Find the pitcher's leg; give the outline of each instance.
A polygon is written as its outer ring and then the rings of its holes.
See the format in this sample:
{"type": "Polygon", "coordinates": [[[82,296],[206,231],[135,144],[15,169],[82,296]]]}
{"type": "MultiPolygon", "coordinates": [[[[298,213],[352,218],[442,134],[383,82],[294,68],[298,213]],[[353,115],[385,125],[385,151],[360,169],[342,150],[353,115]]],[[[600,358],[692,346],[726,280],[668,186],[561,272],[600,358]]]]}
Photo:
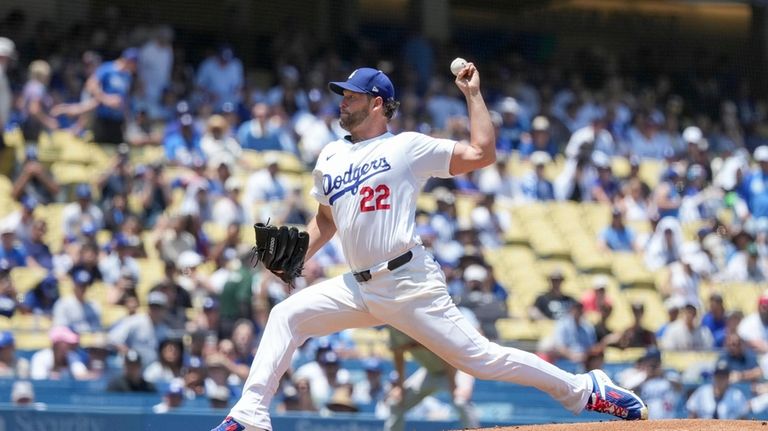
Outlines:
{"type": "Polygon", "coordinates": [[[271,430],[269,414],[270,403],[282,376],[288,368],[294,351],[309,337],[326,335],[348,328],[374,326],[382,323],[366,311],[354,281],[346,280],[342,275],[295,293],[272,309],[250,370],[250,374],[244,385],[242,397],[231,410],[230,415],[238,422],[246,426],[271,430]]]}
{"type": "Polygon", "coordinates": [[[591,379],[586,375],[576,375],[567,372],[545,361],[533,354],[517,349],[505,347],[491,342],[477,331],[464,317],[446,293],[435,293],[434,295],[411,301],[407,306],[411,309],[406,313],[401,312],[388,323],[412,337],[455,367],[480,379],[505,381],[537,388],[547,393],[569,410],[576,413],[583,410],[591,394],[592,386],[591,379]]]}

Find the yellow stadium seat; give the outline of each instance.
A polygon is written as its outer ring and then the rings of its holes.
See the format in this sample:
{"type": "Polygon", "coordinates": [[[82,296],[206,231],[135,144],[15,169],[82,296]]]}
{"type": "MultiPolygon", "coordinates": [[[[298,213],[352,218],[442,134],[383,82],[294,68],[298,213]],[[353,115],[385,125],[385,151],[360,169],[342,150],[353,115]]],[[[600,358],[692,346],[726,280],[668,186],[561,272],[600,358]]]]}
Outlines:
{"type": "Polygon", "coordinates": [[[15,345],[17,350],[32,351],[40,350],[51,347],[51,343],[47,332],[15,332],[15,345]]]}
{"type": "Polygon", "coordinates": [[[506,341],[536,341],[548,335],[552,332],[554,326],[554,322],[547,320],[535,321],[531,321],[527,319],[500,319],[496,321],[496,326],[500,339],[506,341]]]}
{"type": "Polygon", "coordinates": [[[122,319],[127,316],[127,311],[123,306],[111,305],[112,306],[107,306],[102,309],[101,323],[103,328],[110,328],[118,321],[122,319]]]}
{"type": "Polygon", "coordinates": [[[662,353],[662,362],[665,367],[672,368],[681,372],[694,366],[705,364],[713,364],[717,359],[720,353],[716,351],[667,351],[662,353]]]}
{"type": "Polygon", "coordinates": [[[646,353],[646,349],[642,348],[633,348],[621,349],[613,347],[607,347],[605,350],[605,363],[634,363],[646,353]]]}
{"type": "Polygon", "coordinates": [[[50,317],[41,315],[27,314],[15,313],[11,320],[11,324],[15,331],[48,331],[51,327],[51,321],[50,317]]]}
{"type": "Polygon", "coordinates": [[[18,293],[25,293],[34,288],[38,283],[44,279],[47,274],[47,270],[43,268],[21,267],[16,267],[11,270],[10,275],[12,281],[18,293]]]}
{"type": "Polygon", "coordinates": [[[627,287],[640,287],[655,288],[655,276],[645,268],[645,265],[640,255],[632,252],[614,252],[613,257],[612,272],[621,285],[627,287]]]}

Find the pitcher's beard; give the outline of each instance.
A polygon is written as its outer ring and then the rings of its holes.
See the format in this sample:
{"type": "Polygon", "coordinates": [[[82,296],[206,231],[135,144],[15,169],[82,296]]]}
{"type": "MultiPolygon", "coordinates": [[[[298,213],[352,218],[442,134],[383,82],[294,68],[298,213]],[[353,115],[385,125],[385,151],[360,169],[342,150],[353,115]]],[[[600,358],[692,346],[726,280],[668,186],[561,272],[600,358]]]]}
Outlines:
{"type": "Polygon", "coordinates": [[[345,114],[341,114],[339,122],[341,127],[345,130],[350,131],[361,124],[365,119],[368,115],[368,110],[359,111],[352,113],[345,114]]]}

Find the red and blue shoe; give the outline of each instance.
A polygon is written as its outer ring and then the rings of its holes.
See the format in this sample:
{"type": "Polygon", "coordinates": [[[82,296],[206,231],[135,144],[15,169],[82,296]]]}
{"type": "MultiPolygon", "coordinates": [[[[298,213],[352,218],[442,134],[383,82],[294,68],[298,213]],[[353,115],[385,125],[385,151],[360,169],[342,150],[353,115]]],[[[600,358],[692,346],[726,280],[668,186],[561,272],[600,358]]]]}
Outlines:
{"type": "Polygon", "coordinates": [[[588,373],[593,382],[593,390],[585,409],[596,412],[610,414],[625,420],[648,420],[648,409],[644,402],[634,393],[617,385],[601,370],[593,370],[588,373]]]}
{"type": "Polygon", "coordinates": [[[242,431],[246,428],[231,417],[227,417],[220,425],[210,431],[242,431]]]}

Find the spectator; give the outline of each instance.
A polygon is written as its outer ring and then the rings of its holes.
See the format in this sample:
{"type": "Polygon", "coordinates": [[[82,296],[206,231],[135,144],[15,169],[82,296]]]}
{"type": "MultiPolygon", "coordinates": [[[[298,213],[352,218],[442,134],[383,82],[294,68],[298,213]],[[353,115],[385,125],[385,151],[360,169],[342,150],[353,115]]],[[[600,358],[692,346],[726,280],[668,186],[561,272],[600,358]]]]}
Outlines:
{"type": "Polygon", "coordinates": [[[286,151],[280,139],[280,126],[279,121],[274,117],[270,117],[270,107],[264,103],[256,103],[251,110],[252,119],[241,124],[238,129],[237,134],[237,140],[242,148],[251,150],[262,151],[286,151]]]}
{"type": "Polygon", "coordinates": [[[281,173],[277,158],[271,154],[265,157],[266,169],[262,169],[257,171],[249,177],[246,184],[244,197],[243,201],[251,204],[258,203],[264,203],[276,201],[280,201],[285,200],[288,186],[281,173]]]}
{"type": "Polygon", "coordinates": [[[756,148],[753,154],[753,158],[758,164],[760,168],[747,176],[744,181],[744,187],[746,194],[746,199],[751,216],[757,220],[768,218],[768,146],[763,146],[756,148]]]}
{"type": "Polygon", "coordinates": [[[634,231],[625,225],[624,216],[620,209],[614,207],[612,211],[612,220],[610,226],[606,227],[601,233],[599,241],[599,245],[601,249],[606,250],[625,252],[637,251],[636,239],[634,231]]]}
{"type": "Polygon", "coordinates": [[[127,272],[131,275],[134,280],[139,280],[140,272],[138,262],[134,259],[133,254],[135,248],[124,235],[119,233],[114,236],[112,251],[104,257],[99,260],[99,270],[105,282],[111,284],[116,284],[123,274],[127,272]]]}
{"type": "Polygon", "coordinates": [[[209,407],[213,409],[226,409],[229,405],[230,395],[230,391],[228,387],[224,386],[214,386],[211,390],[207,391],[209,402],[209,407]]]}
{"type": "Polygon", "coordinates": [[[737,333],[758,356],[762,359],[768,351],[768,289],[761,294],[758,300],[758,306],[756,311],[744,317],[739,324],[737,329],[737,333]]]}
{"type": "Polygon", "coordinates": [[[39,315],[52,315],[54,306],[59,298],[58,280],[53,275],[49,274],[29,291],[24,296],[23,302],[19,305],[23,311],[39,315]]]}
{"type": "Polygon", "coordinates": [[[466,285],[465,290],[459,302],[461,306],[473,312],[479,321],[482,331],[489,339],[494,340],[498,339],[498,334],[495,324],[498,319],[507,317],[508,313],[506,301],[506,297],[501,297],[493,291],[493,280],[487,268],[478,264],[473,264],[464,269],[463,278],[466,285]]]}
{"type": "Polygon", "coordinates": [[[673,169],[669,169],[663,174],[661,182],[656,187],[653,192],[653,203],[656,208],[660,219],[671,217],[676,219],[679,215],[680,207],[682,203],[682,198],[678,190],[677,184],[679,180],[679,174],[673,169]]]}
{"type": "Polygon", "coordinates": [[[158,236],[158,247],[161,258],[167,262],[177,262],[181,254],[187,251],[195,251],[197,247],[197,241],[194,235],[187,230],[188,218],[177,213],[163,223],[158,224],[157,228],[160,232],[158,236]]]}
{"type": "Polygon", "coordinates": [[[317,412],[318,410],[312,399],[311,392],[311,385],[308,378],[302,378],[300,379],[295,379],[291,385],[286,385],[283,389],[283,401],[282,406],[278,406],[278,409],[282,409],[288,411],[317,412]]]}
{"type": "Polygon", "coordinates": [[[648,242],[645,248],[645,264],[649,270],[654,271],[670,264],[680,259],[683,242],[683,237],[681,225],[677,219],[672,217],[665,217],[660,220],[654,232],[648,242]]]}
{"type": "Polygon", "coordinates": [[[179,118],[180,127],[166,135],[163,142],[165,157],[170,164],[187,167],[192,167],[195,161],[205,160],[205,155],[202,150],[200,141],[202,136],[195,130],[193,117],[189,114],[184,114],[179,118]]]}
{"type": "Polygon", "coordinates": [[[681,259],[668,265],[669,273],[667,280],[661,287],[662,294],[666,296],[674,296],[682,298],[685,302],[693,304],[700,308],[699,292],[701,280],[700,276],[693,268],[695,258],[690,253],[682,254],[681,259]]]}
{"type": "Polygon", "coordinates": [[[704,384],[696,389],[686,403],[686,409],[690,418],[713,419],[731,420],[736,419],[744,419],[749,412],[750,405],[742,392],[729,384],[730,369],[727,362],[719,361],[716,364],[712,383],[704,384]]]}
{"type": "Polygon", "coordinates": [[[479,170],[478,187],[481,193],[494,195],[499,202],[510,203],[518,199],[521,192],[517,183],[513,177],[508,172],[508,158],[498,157],[495,165],[479,170]]]}
{"type": "Polygon", "coordinates": [[[661,119],[654,113],[641,111],[636,114],[633,127],[628,131],[628,142],[631,153],[643,158],[655,159],[659,160],[664,157],[664,149],[669,147],[660,133],[661,119]]]}
{"type": "Polygon", "coordinates": [[[55,326],[50,330],[49,335],[51,342],[51,347],[40,350],[33,354],[30,363],[30,377],[35,380],[65,380],[69,379],[84,380],[89,378],[88,369],[82,361],[76,351],[79,343],[79,336],[67,327],[55,326]]]}
{"type": "Polygon", "coordinates": [[[242,148],[236,139],[230,135],[230,127],[225,118],[220,115],[213,115],[207,119],[207,128],[206,132],[202,137],[200,143],[201,148],[207,159],[212,159],[214,155],[227,158],[228,160],[237,161],[241,160],[242,148]]]}
{"type": "Polygon", "coordinates": [[[99,252],[98,245],[93,241],[87,241],[80,246],[76,258],[67,272],[71,274],[78,270],[83,269],[89,272],[91,276],[94,280],[103,280],[103,276],[99,267],[99,252]]]}
{"type": "Polygon", "coordinates": [[[155,393],[156,389],[153,383],[149,382],[142,377],[142,362],[141,357],[137,351],[133,350],[128,350],[123,357],[123,374],[115,377],[108,383],[107,392],[137,393],[155,393]]]}
{"type": "Polygon", "coordinates": [[[184,345],[181,339],[173,338],[168,338],[160,342],[158,349],[158,359],[147,366],[143,373],[143,379],[151,383],[156,383],[161,382],[165,383],[170,382],[174,379],[182,377],[183,373],[184,345]]]}
{"type": "Polygon", "coordinates": [[[598,151],[608,156],[615,156],[617,151],[614,140],[610,132],[605,127],[605,120],[599,115],[591,120],[589,124],[575,130],[571,136],[564,150],[566,157],[571,158],[577,158],[583,150],[587,156],[591,156],[591,151],[598,151]]]}
{"type": "Polygon", "coordinates": [[[47,232],[47,225],[45,221],[40,219],[33,221],[31,228],[29,238],[24,241],[23,245],[28,254],[28,260],[30,267],[36,267],[45,269],[49,271],[53,271],[53,256],[47,244],[45,243],[44,238],[47,232]]]}
{"type": "Polygon", "coordinates": [[[565,359],[577,363],[583,362],[586,356],[597,342],[594,328],[587,320],[583,318],[583,306],[578,302],[573,302],[567,314],[556,321],[551,341],[551,346],[546,346],[546,342],[539,348],[553,361],[560,359],[565,359]]]}
{"type": "Polygon", "coordinates": [[[630,178],[624,183],[622,193],[623,197],[620,201],[618,205],[622,210],[629,221],[646,221],[650,219],[650,206],[649,202],[650,188],[642,182],[641,178],[630,178]]]}
{"type": "Polygon", "coordinates": [[[724,345],[725,351],[720,354],[718,361],[725,361],[732,372],[729,379],[731,383],[736,383],[744,381],[757,381],[763,379],[763,372],[753,352],[745,347],[744,343],[740,336],[734,332],[726,336],[724,345]]]}
{"type": "Polygon", "coordinates": [[[502,123],[499,132],[499,137],[497,143],[497,150],[503,154],[508,154],[513,150],[519,150],[521,143],[521,139],[524,133],[527,133],[527,127],[524,125],[524,121],[521,117],[522,109],[517,100],[511,97],[506,97],[499,103],[498,110],[502,117],[502,123]]]}
{"type": "Polygon", "coordinates": [[[522,133],[518,152],[521,158],[525,159],[536,151],[543,151],[550,155],[554,160],[558,152],[557,145],[550,135],[550,123],[546,116],[538,116],[533,119],[530,134],[522,133]]]}
{"type": "Polygon", "coordinates": [[[554,270],[549,274],[550,290],[547,292],[538,296],[533,305],[529,310],[529,317],[533,320],[539,320],[543,319],[558,320],[567,314],[575,300],[571,297],[562,293],[561,287],[564,280],[564,274],[559,270],[554,270]]]}
{"type": "Polygon", "coordinates": [[[685,300],[679,297],[671,297],[664,300],[664,305],[667,312],[668,317],[667,322],[663,323],[656,333],[656,339],[659,340],[661,339],[668,328],[673,323],[678,319],[680,310],[685,306],[685,300]]]}
{"type": "Polygon", "coordinates": [[[54,201],[60,190],[59,184],[57,183],[49,169],[38,160],[38,153],[36,147],[30,146],[25,149],[25,160],[19,166],[14,179],[11,195],[14,199],[21,200],[25,198],[35,199],[34,200],[43,204],[48,204],[54,201]]]}
{"type": "Polygon", "coordinates": [[[365,379],[361,380],[354,384],[352,395],[352,399],[357,405],[366,406],[375,406],[384,401],[389,389],[382,378],[383,366],[382,361],[377,358],[373,357],[363,360],[362,366],[365,372],[365,379]]]}
{"type": "Polygon", "coordinates": [[[16,226],[12,225],[13,220],[4,219],[0,219],[0,261],[4,261],[10,269],[17,267],[26,267],[27,265],[28,257],[26,251],[21,243],[16,240],[16,226]]]}
{"type": "Polygon", "coordinates": [[[592,289],[585,291],[580,300],[585,313],[591,313],[600,311],[605,304],[612,305],[612,301],[607,297],[606,292],[609,282],[608,277],[603,275],[597,275],[592,278],[592,289]]]}
{"type": "Polygon", "coordinates": [[[73,289],[74,296],[67,296],[60,299],[56,302],[53,308],[53,325],[58,326],[66,326],[78,332],[96,332],[101,330],[101,310],[92,302],[85,299],[86,291],[93,283],[93,279],[88,271],[81,269],[72,273],[73,289]]]}
{"type": "Polygon", "coordinates": [[[596,339],[600,346],[603,346],[613,340],[609,337],[612,333],[608,325],[608,321],[610,318],[614,307],[609,303],[603,303],[598,310],[599,313],[597,322],[594,325],[596,339]]]}
{"type": "Polygon", "coordinates": [[[143,101],[146,105],[149,116],[152,120],[160,119],[162,115],[161,99],[165,90],[171,87],[171,76],[173,67],[174,57],[172,42],[174,37],[173,30],[164,24],[152,30],[152,37],[139,49],[137,75],[141,81],[143,92],[143,101]]]}
{"type": "Polygon", "coordinates": [[[471,402],[475,378],[452,367],[420,344],[405,334],[390,327],[390,347],[393,351],[395,370],[398,376],[386,400],[391,407],[391,413],[386,419],[384,429],[388,431],[401,431],[405,429],[404,423],[406,412],[414,407],[431,394],[443,390],[447,390],[453,406],[459,415],[462,426],[466,428],[475,428],[479,426],[479,420],[474,406],[471,402]],[[404,355],[407,351],[419,364],[420,368],[406,379],[404,355]]]}
{"type": "Polygon", "coordinates": [[[201,64],[196,75],[196,85],[202,96],[204,101],[212,106],[215,111],[220,111],[225,104],[238,105],[241,100],[241,94],[244,83],[244,73],[241,61],[235,57],[232,48],[225,44],[218,47],[216,54],[208,57],[201,64]]]}
{"type": "Polygon", "coordinates": [[[182,406],[184,399],[184,382],[180,379],[174,379],[168,386],[165,392],[161,403],[154,405],[152,408],[153,413],[158,414],[164,414],[182,406]]]}
{"type": "Polygon", "coordinates": [[[132,168],[130,164],[130,149],[127,144],[123,143],[117,146],[117,154],[112,164],[98,179],[95,188],[101,192],[100,200],[101,206],[111,201],[116,195],[125,195],[132,190],[133,175],[132,168]]]}
{"type": "Polygon", "coordinates": [[[619,339],[615,341],[615,345],[620,348],[650,348],[656,346],[656,338],[654,333],[643,326],[642,322],[645,311],[644,304],[635,302],[631,304],[633,319],[632,325],[621,333],[619,339]]]}
{"type": "Polygon", "coordinates": [[[37,144],[41,132],[54,130],[58,128],[58,121],[50,115],[50,111],[53,105],[53,99],[48,93],[48,86],[50,82],[51,74],[51,67],[45,60],[35,60],[30,63],[28,69],[28,79],[22,91],[21,102],[21,128],[25,141],[33,144],[37,144]]]}
{"type": "Polygon", "coordinates": [[[148,313],[136,314],[128,317],[110,330],[108,337],[110,344],[122,353],[130,349],[136,350],[141,356],[143,361],[150,364],[156,360],[159,343],[167,337],[168,328],[163,321],[167,312],[168,302],[167,296],[161,292],[151,292],[148,296],[148,313]]]}
{"type": "Polygon", "coordinates": [[[473,225],[478,232],[481,243],[486,247],[491,248],[496,248],[502,244],[505,232],[509,230],[511,226],[511,221],[506,211],[495,211],[495,196],[492,194],[484,194],[480,199],[476,207],[471,211],[470,216],[473,225]]]}
{"type": "Polygon", "coordinates": [[[535,152],[531,155],[530,159],[535,171],[530,173],[521,180],[521,185],[523,196],[530,201],[546,201],[554,199],[554,191],[552,183],[545,177],[545,168],[551,162],[551,158],[546,152],[535,152]]]}
{"type": "Polygon", "coordinates": [[[36,220],[34,213],[38,205],[38,201],[33,197],[29,196],[25,196],[20,199],[21,207],[20,211],[16,211],[3,218],[6,221],[10,221],[10,224],[16,226],[15,232],[16,234],[16,238],[26,245],[29,242],[33,225],[36,220]]]}
{"type": "Polygon", "coordinates": [[[750,243],[745,250],[737,250],[728,262],[726,267],[722,273],[720,278],[722,281],[762,283],[768,280],[768,268],[766,265],[765,258],[761,256],[755,243],[750,243]]]}
{"type": "Polygon", "coordinates": [[[216,200],[212,208],[212,220],[220,226],[225,228],[231,225],[237,225],[239,233],[239,226],[245,224],[246,220],[250,220],[250,211],[247,211],[240,203],[240,193],[242,189],[242,183],[239,178],[233,177],[229,177],[224,185],[225,191],[224,195],[216,200]]]}
{"type": "Polygon", "coordinates": [[[709,329],[713,336],[715,347],[722,348],[726,337],[726,313],[722,296],[718,293],[712,293],[709,298],[709,311],[702,316],[701,324],[709,329]]]}
{"type": "Polygon", "coordinates": [[[681,386],[672,373],[665,372],[662,367],[661,354],[656,348],[648,350],[643,361],[646,371],[646,380],[638,387],[638,392],[641,397],[649,408],[649,419],[672,419],[677,417],[677,406],[679,405],[681,394],[681,386]]]}
{"type": "Polygon", "coordinates": [[[171,192],[163,177],[162,165],[156,164],[144,168],[141,172],[137,169],[136,175],[141,177],[134,184],[136,188],[133,193],[138,197],[141,204],[141,208],[139,212],[143,225],[147,228],[153,228],[158,218],[165,210],[171,201],[171,192]]]}
{"type": "Polygon", "coordinates": [[[224,285],[219,298],[220,304],[221,331],[223,336],[229,337],[236,322],[241,319],[251,320],[254,316],[253,309],[253,286],[257,285],[261,277],[259,272],[254,273],[250,267],[250,253],[241,253],[238,259],[230,262],[231,268],[230,275],[224,285]]]}
{"type": "Polygon", "coordinates": [[[331,399],[334,389],[344,382],[348,377],[348,370],[342,370],[338,356],[333,350],[319,350],[315,361],[303,365],[296,370],[293,375],[294,379],[308,378],[312,391],[312,398],[315,405],[324,405],[331,399]]]}
{"type": "Polygon", "coordinates": [[[689,303],[682,309],[681,314],[675,322],[671,323],[669,327],[664,333],[659,343],[662,350],[708,350],[712,348],[714,344],[711,334],[707,328],[697,323],[696,319],[697,309],[695,305],[689,303]]]}
{"type": "Polygon", "coordinates": [[[58,105],[53,108],[52,115],[65,114],[71,116],[79,116],[91,111],[95,110],[93,129],[94,141],[101,144],[118,144],[123,142],[123,130],[129,107],[129,96],[133,79],[133,75],[136,71],[139,52],[137,48],[127,48],[122,53],[120,57],[112,61],[102,63],[88,79],[85,85],[85,89],[91,97],[84,102],[77,105],[58,105]]]}
{"type": "Polygon", "coordinates": [[[0,377],[7,378],[28,378],[29,368],[29,361],[25,358],[16,356],[15,339],[11,331],[2,331],[0,334],[0,377]]]}
{"type": "Polygon", "coordinates": [[[77,235],[85,225],[91,225],[96,232],[104,227],[103,214],[100,208],[92,202],[91,185],[84,183],[76,185],[75,192],[77,201],[66,205],[62,211],[63,227],[63,231],[65,235],[77,235]]]}
{"type": "Polygon", "coordinates": [[[11,391],[11,401],[15,407],[22,408],[31,406],[37,410],[44,410],[46,407],[45,403],[35,402],[35,394],[33,386],[31,382],[26,380],[19,380],[14,382],[11,391]]]}
{"type": "Polygon", "coordinates": [[[619,182],[615,177],[612,170],[610,158],[604,153],[596,151],[593,155],[593,162],[597,170],[597,177],[591,189],[591,199],[599,203],[608,204],[613,204],[616,198],[619,197],[620,189],[619,182]]]}
{"type": "MultiPolygon", "coordinates": [[[[152,124],[148,108],[138,108],[133,117],[129,119],[125,126],[124,139],[127,144],[132,147],[156,146],[162,143],[163,134],[160,128],[156,127],[152,124]]],[[[163,112],[157,112],[151,115],[164,116],[163,112]]]]}

